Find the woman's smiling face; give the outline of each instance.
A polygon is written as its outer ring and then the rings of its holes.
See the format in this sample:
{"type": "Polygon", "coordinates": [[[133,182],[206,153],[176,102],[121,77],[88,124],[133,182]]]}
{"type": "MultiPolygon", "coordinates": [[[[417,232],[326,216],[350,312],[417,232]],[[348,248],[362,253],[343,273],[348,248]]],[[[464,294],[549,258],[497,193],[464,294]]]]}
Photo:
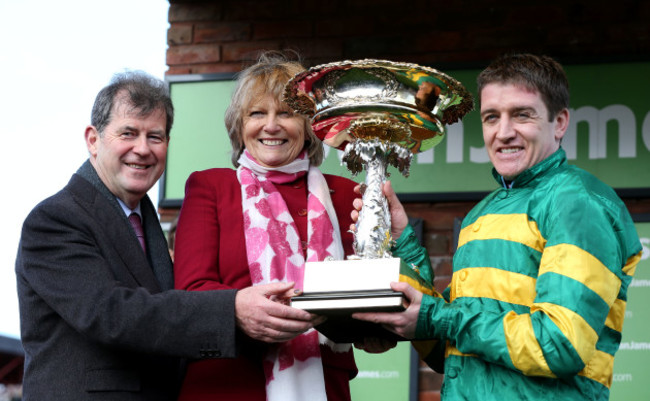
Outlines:
{"type": "Polygon", "coordinates": [[[283,166],[293,161],[303,149],[305,144],[305,122],[304,118],[296,114],[285,104],[268,94],[252,100],[244,114],[242,125],[242,135],[245,148],[260,165],[272,168],[283,166]]]}

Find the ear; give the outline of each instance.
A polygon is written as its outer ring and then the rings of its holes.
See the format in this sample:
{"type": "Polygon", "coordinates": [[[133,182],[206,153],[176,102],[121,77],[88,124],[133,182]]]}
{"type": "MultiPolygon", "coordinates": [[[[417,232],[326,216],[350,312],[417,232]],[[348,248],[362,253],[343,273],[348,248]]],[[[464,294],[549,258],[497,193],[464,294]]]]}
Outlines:
{"type": "Polygon", "coordinates": [[[99,139],[99,134],[97,130],[94,126],[90,125],[86,127],[85,134],[85,140],[87,148],[92,158],[96,158],[98,150],[97,147],[97,142],[99,139]]]}
{"type": "Polygon", "coordinates": [[[567,131],[570,119],[569,111],[565,108],[558,113],[555,118],[555,138],[558,143],[561,140],[567,131]]]}

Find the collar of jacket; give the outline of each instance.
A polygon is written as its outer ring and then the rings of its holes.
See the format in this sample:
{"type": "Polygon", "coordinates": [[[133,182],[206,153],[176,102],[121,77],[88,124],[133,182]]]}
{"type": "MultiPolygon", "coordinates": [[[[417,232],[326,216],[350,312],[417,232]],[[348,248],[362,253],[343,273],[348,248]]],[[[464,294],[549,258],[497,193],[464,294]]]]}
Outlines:
{"type": "Polygon", "coordinates": [[[77,171],[76,174],[82,177],[96,188],[111,204],[114,207],[122,213],[122,215],[126,215],[118,202],[116,196],[112,193],[110,191],[103,182],[98,175],[94,167],[88,158],[77,171]]]}
{"type": "MultiPolygon", "coordinates": [[[[544,176],[546,172],[550,171],[567,163],[566,154],[562,147],[560,148],[544,160],[524,171],[515,178],[512,184],[511,188],[515,188],[525,186],[544,176]]],[[[502,188],[507,188],[505,181],[501,175],[497,173],[496,169],[492,168],[492,174],[495,179],[502,188]]]]}

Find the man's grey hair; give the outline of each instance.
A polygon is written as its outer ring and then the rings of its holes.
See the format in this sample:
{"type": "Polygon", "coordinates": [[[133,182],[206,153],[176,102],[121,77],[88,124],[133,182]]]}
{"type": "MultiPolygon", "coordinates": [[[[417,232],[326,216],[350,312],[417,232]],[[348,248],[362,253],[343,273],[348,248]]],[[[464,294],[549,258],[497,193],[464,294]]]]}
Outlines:
{"type": "Polygon", "coordinates": [[[174,111],[167,84],[163,81],[143,71],[126,71],[114,75],[109,84],[100,91],[96,97],[91,114],[91,123],[97,130],[101,137],[106,126],[110,123],[116,100],[130,106],[130,111],[135,113],[139,116],[147,116],[158,110],[163,110],[166,115],[166,135],[168,139],[174,117],[174,111]]]}

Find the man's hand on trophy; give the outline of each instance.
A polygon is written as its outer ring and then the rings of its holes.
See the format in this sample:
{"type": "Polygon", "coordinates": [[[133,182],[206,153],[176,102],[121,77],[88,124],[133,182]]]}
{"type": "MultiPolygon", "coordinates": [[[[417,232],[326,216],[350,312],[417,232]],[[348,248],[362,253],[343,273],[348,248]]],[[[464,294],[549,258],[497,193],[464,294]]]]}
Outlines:
{"type": "MultiPolygon", "coordinates": [[[[391,216],[391,235],[394,241],[398,239],[408,223],[408,217],[392,186],[391,182],[387,180],[383,185],[382,189],[387,199],[391,216]]],[[[359,212],[363,206],[363,202],[361,198],[356,198],[353,202],[353,206],[354,208],[351,213],[352,220],[356,223],[359,216],[359,212]]],[[[359,184],[353,190],[358,194],[363,196],[364,184],[359,184]]],[[[357,231],[354,224],[350,226],[350,231],[357,231]]]]}
{"type": "Polygon", "coordinates": [[[375,312],[353,313],[352,317],[356,319],[380,324],[386,329],[407,339],[414,339],[418,317],[421,305],[422,293],[418,291],[405,282],[393,282],[390,287],[395,291],[404,293],[410,304],[404,312],[375,312]]]}
{"type": "Polygon", "coordinates": [[[363,342],[355,342],[354,344],[355,348],[363,350],[369,353],[382,353],[387,351],[393,348],[397,345],[397,341],[381,338],[373,337],[363,338],[363,342]]]}
{"type": "Polygon", "coordinates": [[[272,283],[248,287],[237,291],[235,299],[235,310],[236,324],[245,334],[254,339],[270,343],[287,341],[324,322],[327,318],[308,313],[309,312],[286,305],[280,301],[291,296],[294,292],[294,283],[272,283]]]}

